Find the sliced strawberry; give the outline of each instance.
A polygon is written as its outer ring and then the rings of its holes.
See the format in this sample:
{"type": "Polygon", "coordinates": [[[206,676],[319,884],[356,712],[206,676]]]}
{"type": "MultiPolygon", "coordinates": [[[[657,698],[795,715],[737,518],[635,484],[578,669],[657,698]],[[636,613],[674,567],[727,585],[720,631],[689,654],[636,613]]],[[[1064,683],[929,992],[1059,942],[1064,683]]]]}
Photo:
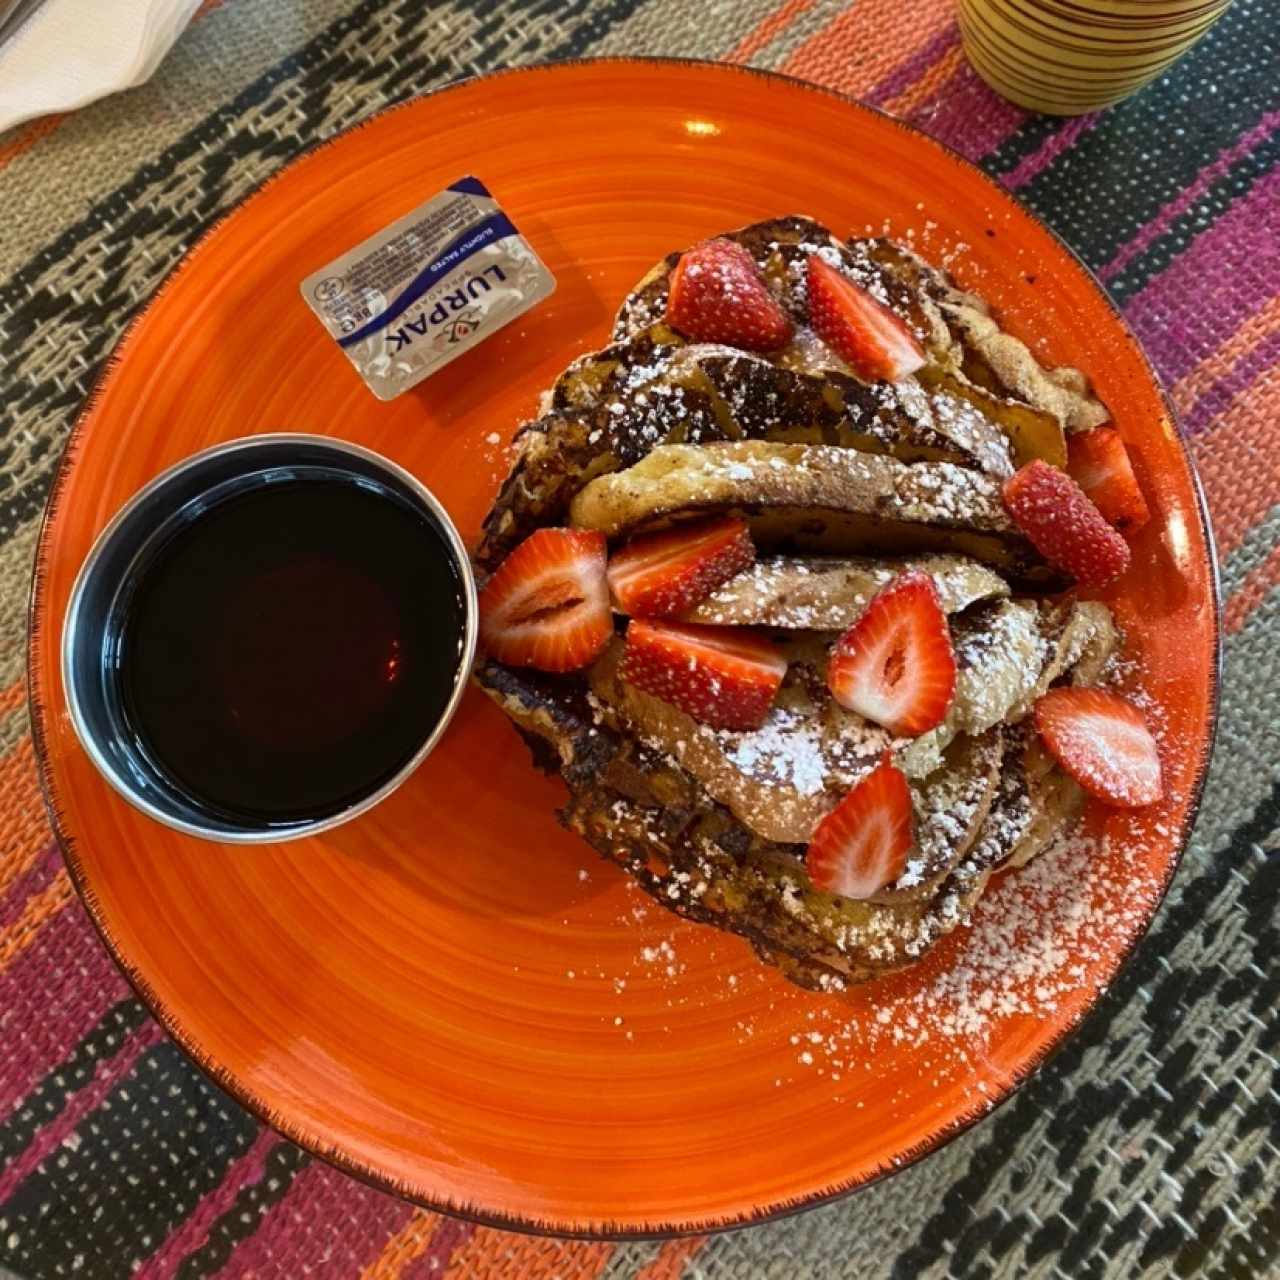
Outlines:
{"type": "Polygon", "coordinates": [[[1049,750],[1065,771],[1090,793],[1111,806],[1130,808],[1151,804],[1162,796],[1162,777],[1157,745],[1137,708],[1115,694],[1092,688],[1059,687],[1051,690],[1037,701],[1034,711],[1036,727],[1049,750]]]}
{"type": "Polygon", "coordinates": [[[902,875],[913,840],[911,795],[904,774],[891,763],[887,753],[883,761],[859,781],[830,814],[817,825],[806,854],[806,868],[814,887],[850,898],[866,899],[902,875]]]}
{"type": "Polygon", "coordinates": [[[665,318],[670,326],[694,341],[722,343],[750,351],[773,351],[785,345],[793,335],[793,323],[771,293],[751,254],[741,244],[717,238],[685,251],[672,273],[665,318]]]}
{"type": "Polygon", "coordinates": [[[502,563],[479,595],[479,631],[481,644],[493,659],[509,665],[534,667],[551,673],[578,669],[595,659],[613,633],[606,577],[606,539],[598,532],[544,527],[528,537],[502,563]]]}
{"type": "Polygon", "coordinates": [[[810,322],[814,332],[865,380],[897,381],[916,371],[925,363],[925,354],[921,345],[902,319],[865,289],[816,254],[808,257],[807,275],[810,322]]]}
{"type": "Polygon", "coordinates": [[[1114,427],[1100,427],[1088,431],[1071,435],[1068,442],[1068,472],[1107,520],[1120,531],[1130,534],[1150,520],[1149,507],[1138,485],[1125,445],[1114,427]]]}
{"type": "Polygon", "coordinates": [[[648,622],[635,618],[628,624],[625,649],[620,669],[621,676],[637,688],[675,706],[702,723],[718,728],[741,730],[757,729],[764,721],[788,667],[785,659],[772,644],[752,631],[743,628],[648,622]]]}
{"type": "Polygon", "coordinates": [[[735,516],[683,526],[669,531],[636,537],[611,557],[608,568],[608,582],[621,612],[638,617],[660,617],[676,615],[696,606],[721,585],[754,563],[755,551],[746,521],[735,516]]]}
{"type": "Polygon", "coordinates": [[[901,574],[875,596],[863,614],[836,642],[828,668],[828,686],[837,702],[898,735],[915,736],[934,728],[944,720],[955,690],[956,665],[947,624],[932,578],[918,570],[901,574]]]}
{"type": "Polygon", "coordinates": [[[1073,575],[1083,586],[1100,586],[1123,574],[1130,565],[1130,551],[1123,537],[1113,528],[1070,475],[1036,458],[1003,483],[1003,501],[1009,514],[1047,561],[1073,575]]]}

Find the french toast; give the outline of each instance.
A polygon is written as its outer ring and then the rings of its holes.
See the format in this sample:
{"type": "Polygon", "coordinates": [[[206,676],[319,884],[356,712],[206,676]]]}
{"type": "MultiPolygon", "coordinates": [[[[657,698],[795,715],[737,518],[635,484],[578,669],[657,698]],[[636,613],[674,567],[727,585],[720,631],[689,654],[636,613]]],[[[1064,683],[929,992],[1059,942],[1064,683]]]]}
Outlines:
{"type": "MultiPolygon", "coordinates": [[[[839,240],[820,224],[801,214],[750,225],[724,235],[747,248],[791,312],[802,318],[805,313],[803,260],[811,253],[822,253],[903,315],[922,333],[929,358],[921,380],[968,399],[995,419],[1020,445],[1019,462],[1038,455],[1061,466],[1066,454],[1058,452],[1062,430],[1081,431],[1101,424],[1108,417],[1104,406],[1092,395],[1082,374],[1071,368],[1043,369],[1026,344],[1001,329],[983,298],[959,288],[944,271],[930,265],[907,247],[884,238],[839,240]]],[[[614,324],[614,339],[627,339],[659,318],[665,309],[671,274],[681,256],[677,251],[654,266],[621,305],[614,324]]]]}
{"type": "MultiPolygon", "coordinates": [[[[684,257],[675,252],[654,267],[621,303],[609,345],[574,360],[543,397],[540,416],[517,433],[515,462],[489,513],[475,559],[488,591],[539,531],[562,533],[574,576],[614,570],[626,551],[721,526],[747,540],[753,560],[701,585],[696,596],[649,628],[694,646],[733,634],[776,679],[766,711],[748,727],[713,722],[664,683],[645,685],[631,645],[640,623],[613,577],[613,614],[594,617],[594,640],[563,669],[536,670],[503,651],[482,654],[473,678],[517,726],[539,766],[562,777],[569,795],[558,817],[669,911],[744,936],[758,955],[800,985],[828,991],[909,965],[963,921],[997,870],[1023,864],[1072,827],[1086,793],[1036,733],[1036,709],[1049,691],[1097,685],[1122,640],[1106,605],[1057,593],[1073,585],[1070,564],[1048,556],[1011,516],[1003,492],[1018,467],[1065,464],[1067,433],[1096,426],[1107,414],[1076,370],[1042,368],[1025,345],[1002,331],[986,305],[907,249],[885,240],[840,240],[808,218],[790,217],[754,224],[719,238],[752,269],[786,339],[762,349],[699,338],[671,323],[671,299],[684,257]],[[946,704],[925,728],[897,728],[842,699],[833,676],[835,654],[905,582],[928,595],[954,672],[946,704]],[[909,798],[910,852],[865,891],[847,892],[819,878],[813,854],[822,832],[890,761],[909,798]],[[834,267],[898,325],[919,357],[900,377],[870,376],[850,349],[815,331],[805,271],[813,256],[834,267]]],[[[529,618],[553,627],[578,611],[582,595],[542,563],[529,618]]]]}
{"type": "Polygon", "coordinates": [[[820,251],[864,279],[922,326],[930,358],[915,381],[866,385],[802,323],[787,347],[766,356],[721,345],[690,343],[663,321],[670,273],[681,255],[673,253],[652,269],[621,305],[609,346],[574,360],[544,397],[542,417],[524,426],[517,438],[518,459],[486,522],[476,561],[489,569],[535,527],[561,519],[573,495],[595,476],[632,465],[658,445],[745,439],[834,444],[890,454],[902,461],[951,461],[1003,478],[1016,465],[1038,456],[1060,466],[1066,459],[1064,429],[1082,430],[1107,416],[1076,369],[1043,370],[1025,345],[999,329],[982,300],[955,287],[944,274],[890,241],[839,241],[811,218],[793,216],[755,224],[725,234],[753,254],[789,311],[803,318],[806,300],[801,265],[807,253],[820,251]]]}
{"type": "Polygon", "coordinates": [[[593,479],[636,465],[655,449],[670,444],[704,444],[754,440],[844,447],[910,462],[951,462],[1001,479],[1013,472],[1011,447],[1004,433],[960,397],[929,393],[917,383],[882,384],[873,389],[848,376],[837,383],[819,373],[786,369],[752,354],[709,344],[681,345],[671,330],[657,324],[638,336],[575,361],[552,388],[544,416],[522,428],[516,440],[518,459],[487,519],[477,561],[491,567],[536,526],[562,519],[571,501],[593,479]]]}
{"type": "Polygon", "coordinates": [[[715,625],[761,626],[784,630],[842,631],[853,624],[874,595],[902,572],[923,572],[931,578],[944,613],[956,613],[981,600],[1009,595],[1008,582],[987,567],[957,554],[935,554],[897,557],[810,557],[778,555],[758,558],[750,569],[734,575],[683,615],[685,621],[715,625]]]}
{"type": "MultiPolygon", "coordinates": [[[[563,775],[572,795],[561,819],[607,857],[624,865],[660,903],[682,914],[741,934],[804,984],[830,988],[906,965],[960,922],[994,870],[1016,856],[1025,862],[1064,829],[1083,801],[1078,787],[1037,750],[1033,735],[1006,719],[1044,676],[1092,678],[1116,645],[1114,627],[1101,627],[1090,648],[1076,641],[1074,627],[1053,617],[1054,608],[1025,606],[1038,644],[1028,685],[1009,674],[1023,667],[1020,633],[1010,627],[1011,646],[987,645],[982,671],[999,685],[1000,715],[984,683],[975,682],[962,697],[975,721],[993,720],[987,729],[909,745],[901,758],[911,780],[918,847],[903,876],[867,902],[851,903],[808,886],[802,861],[806,837],[844,789],[869,769],[885,747],[904,746],[884,731],[835,705],[814,671],[814,654],[826,650],[822,638],[784,639],[793,659],[773,714],[759,732],[714,731],[619,679],[617,640],[580,681],[516,672],[490,661],[477,668],[476,679],[523,731],[545,744],[538,756],[563,775]]],[[[1075,605],[1087,615],[1103,606],[1075,605]]]]}
{"type": "Polygon", "coordinates": [[[748,519],[758,547],[836,554],[953,549],[999,569],[1015,582],[1052,588],[1065,584],[1007,517],[995,478],[949,463],[900,463],[894,458],[850,448],[754,441],[727,443],[659,446],[630,468],[594,477],[572,500],[569,515],[574,527],[598,530],[612,537],[652,528],[710,511],[741,511],[748,519]]]}

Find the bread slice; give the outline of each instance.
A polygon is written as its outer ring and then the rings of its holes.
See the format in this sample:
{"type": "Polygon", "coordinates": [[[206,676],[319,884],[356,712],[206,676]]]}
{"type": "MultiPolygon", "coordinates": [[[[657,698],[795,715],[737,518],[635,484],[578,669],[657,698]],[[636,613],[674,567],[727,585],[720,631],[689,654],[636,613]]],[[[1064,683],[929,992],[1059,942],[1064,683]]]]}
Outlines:
{"type": "Polygon", "coordinates": [[[660,323],[629,340],[579,358],[558,379],[546,401],[542,418],[525,426],[516,437],[517,461],[486,521],[479,561],[489,568],[538,525],[561,522],[570,499],[594,477],[631,466],[658,445],[758,439],[831,445],[891,455],[902,461],[948,461],[1002,478],[1012,473],[1011,448],[1002,430],[962,398],[926,389],[915,381],[869,386],[844,373],[788,369],[759,356],[712,344],[688,344],[660,323]]]}
{"type": "Polygon", "coordinates": [[[758,547],[833,554],[951,550],[987,563],[1018,583],[1057,587],[1064,584],[1009,519],[1001,502],[999,482],[990,476],[946,463],[902,463],[889,457],[824,446],[751,441],[727,444],[659,446],[633,467],[593,479],[570,503],[570,523],[615,537],[713,511],[742,513],[748,520],[758,547]]]}
{"type": "MultiPolygon", "coordinates": [[[[1025,343],[1004,331],[984,299],[957,286],[947,273],[932,266],[905,246],[886,239],[852,240],[847,245],[857,271],[874,271],[904,286],[911,297],[914,317],[925,333],[934,379],[969,397],[1002,424],[1028,433],[1023,445],[1043,447],[1062,431],[1083,431],[1107,421],[1109,412],[1093,394],[1083,373],[1071,367],[1044,368],[1025,343]],[[1033,412],[1021,415],[1021,429],[1010,421],[1009,407],[1020,406],[1033,412]],[[1057,434],[1045,422],[1045,418],[1057,425],[1057,434]]],[[[1033,454],[1062,466],[1065,460],[1040,452],[1033,454]]]]}
{"type": "Polygon", "coordinates": [[[895,742],[891,734],[833,702],[819,667],[825,665],[826,646],[812,644],[812,656],[797,651],[796,643],[780,645],[789,660],[788,671],[770,714],[760,729],[749,731],[716,730],[700,723],[671,704],[643,692],[620,677],[621,644],[617,642],[591,667],[587,681],[602,720],[673,760],[745,826],[771,841],[806,844],[817,824],[895,742]]]}
{"type": "MultiPolygon", "coordinates": [[[[1108,411],[1092,393],[1084,375],[1072,367],[1044,368],[1024,342],[1003,331],[985,300],[958,287],[949,275],[901,244],[884,238],[839,240],[819,222],[802,214],[752,224],[722,235],[749,250],[799,325],[807,324],[804,265],[809,254],[817,251],[907,319],[926,345],[932,382],[950,374],[949,388],[960,395],[971,389],[989,394],[972,396],[974,404],[1007,428],[1020,422],[1023,444],[1056,450],[1063,430],[1084,430],[1108,420],[1108,411]],[[1013,405],[1033,411],[1028,415],[1009,411],[1013,405]]],[[[671,272],[680,258],[679,252],[668,255],[644,276],[619,309],[614,328],[615,339],[627,338],[663,317],[671,272]]],[[[1033,454],[1062,465],[1050,453],[1033,454]]]]}
{"type": "Polygon", "coordinates": [[[993,875],[1004,865],[1023,865],[1071,830],[1084,803],[1081,790],[1056,767],[1034,773],[1028,766],[1027,736],[1002,728],[991,732],[1000,739],[1001,777],[971,842],[928,894],[891,901],[851,901],[812,888],[795,849],[769,844],[724,823],[722,814],[661,809],[631,797],[593,795],[590,791],[575,791],[561,816],[566,826],[580,834],[607,859],[620,863],[661,906],[686,918],[733,932],[747,939],[759,957],[799,985],[830,992],[913,964],[941,938],[965,921],[993,875]]]}
{"type": "Polygon", "coordinates": [[[1071,672],[1083,683],[1095,684],[1120,639],[1109,610],[1099,602],[1049,602],[1024,599],[997,599],[979,603],[952,621],[952,637],[957,663],[956,692],[943,724],[903,746],[899,764],[911,776],[924,776],[940,765],[943,753],[958,734],[981,734],[1000,723],[1015,724],[1027,717],[1035,701],[1052,685],[1071,672]]]}
{"type": "Polygon", "coordinates": [[[609,439],[609,447],[625,460],[641,456],[645,446],[667,442],[681,421],[683,441],[758,438],[832,444],[891,454],[903,460],[947,460],[1002,476],[1012,474],[1011,450],[1003,430],[962,397],[927,389],[914,380],[866,384],[806,329],[784,350],[766,356],[715,344],[689,343],[661,321],[635,336],[576,359],[553,386],[544,411],[593,418],[609,439]]]}
{"type": "Polygon", "coordinates": [[[874,595],[897,576],[908,571],[923,572],[932,579],[944,613],[958,613],[980,600],[1008,596],[1009,585],[996,573],[968,557],[947,554],[898,557],[825,557],[775,556],[758,559],[752,567],[727,582],[683,616],[685,621],[714,625],[742,625],[791,630],[843,631],[855,622],[874,595]]]}

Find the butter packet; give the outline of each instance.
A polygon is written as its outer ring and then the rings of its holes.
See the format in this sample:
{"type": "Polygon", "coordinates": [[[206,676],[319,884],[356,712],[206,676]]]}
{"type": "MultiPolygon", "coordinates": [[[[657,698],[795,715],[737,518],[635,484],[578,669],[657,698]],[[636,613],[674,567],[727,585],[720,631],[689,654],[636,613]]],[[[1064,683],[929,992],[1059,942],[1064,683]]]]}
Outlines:
{"type": "Polygon", "coordinates": [[[307,277],[300,286],[304,299],[348,357],[370,390],[383,401],[401,394],[530,309],[555,290],[554,278],[478,178],[466,176],[394,223],[307,277]]]}

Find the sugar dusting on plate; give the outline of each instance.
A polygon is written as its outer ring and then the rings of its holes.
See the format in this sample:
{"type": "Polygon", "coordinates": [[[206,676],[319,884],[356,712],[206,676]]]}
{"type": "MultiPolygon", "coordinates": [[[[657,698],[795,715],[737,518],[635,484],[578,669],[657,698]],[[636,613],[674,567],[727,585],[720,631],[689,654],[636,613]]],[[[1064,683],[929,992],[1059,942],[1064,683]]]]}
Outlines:
{"type": "MultiPolygon", "coordinates": [[[[1141,821],[1123,822],[1124,831],[1100,837],[1077,831],[1022,868],[1002,876],[977,902],[968,921],[932,956],[907,972],[857,988],[857,1003],[837,993],[769,992],[771,1009],[779,998],[794,1006],[795,1015],[779,1047],[784,1085],[812,1071],[850,1085],[880,1070],[884,1053],[911,1051],[933,1083],[961,1083],[980,1101],[1003,1090],[978,1078],[993,1046],[1012,1018],[1056,1018],[1066,1006],[1083,1010],[1103,984],[1097,965],[1116,955],[1118,944],[1141,928],[1161,887],[1142,854],[1141,821]]],[[[669,1007],[688,1004],[684,964],[673,966],[674,943],[664,940],[644,946],[640,976],[670,989],[669,1007]]],[[[727,973],[722,997],[730,1000],[750,989],[761,973],[727,973]]],[[[733,1024],[738,1044],[753,1043],[759,1029],[748,1011],[733,1024]]]]}

